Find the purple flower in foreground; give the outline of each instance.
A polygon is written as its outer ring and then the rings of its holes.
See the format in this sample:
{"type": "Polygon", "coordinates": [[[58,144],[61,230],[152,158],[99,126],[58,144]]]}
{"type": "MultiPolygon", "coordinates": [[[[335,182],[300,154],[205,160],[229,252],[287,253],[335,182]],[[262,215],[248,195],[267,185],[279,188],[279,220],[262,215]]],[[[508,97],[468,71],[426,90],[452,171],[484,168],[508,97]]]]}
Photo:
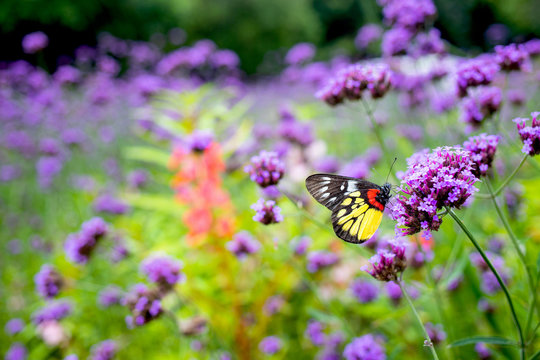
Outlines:
{"type": "Polygon", "coordinates": [[[310,43],[298,43],[291,48],[287,53],[285,57],[285,62],[290,65],[297,65],[311,60],[315,54],[316,49],[314,45],[310,43]]]}
{"type": "Polygon", "coordinates": [[[368,303],[374,301],[378,296],[378,287],[374,284],[372,282],[360,279],[356,279],[351,285],[350,288],[353,294],[358,300],[362,304],[368,303]]]}
{"type": "Polygon", "coordinates": [[[396,234],[403,235],[411,235],[423,231],[437,231],[442,221],[437,214],[437,210],[447,207],[459,209],[477,189],[473,185],[479,180],[473,175],[474,165],[470,153],[459,148],[443,147],[426,154],[425,152],[415,154],[408,160],[409,166],[401,181],[401,194],[396,196],[396,200],[391,207],[391,216],[397,221],[396,234]]]}
{"type": "Polygon", "coordinates": [[[495,60],[500,67],[504,71],[528,71],[532,68],[529,62],[529,54],[526,49],[522,44],[512,44],[505,46],[499,45],[495,47],[495,60]]]}
{"type": "Polygon", "coordinates": [[[6,334],[11,335],[17,334],[18,333],[22,331],[25,325],[24,321],[22,319],[18,318],[13,318],[8,321],[5,326],[5,330],[6,334]]]}
{"type": "Polygon", "coordinates": [[[22,47],[24,52],[28,54],[33,54],[38,52],[42,50],[48,46],[49,40],[46,34],[40,31],[31,33],[25,35],[22,41],[22,47]]]}
{"type": "Polygon", "coordinates": [[[282,222],[284,217],[281,214],[281,209],[276,205],[275,201],[271,200],[266,201],[261,198],[254,204],[250,207],[257,213],[252,219],[265,225],[282,222]]]}
{"type": "Polygon", "coordinates": [[[307,267],[308,272],[313,273],[328,267],[337,263],[339,259],[337,255],[331,252],[323,251],[313,251],[308,254],[307,259],[308,260],[307,267]]]}
{"type": "Polygon", "coordinates": [[[523,143],[522,152],[531,156],[534,156],[540,154],[540,112],[534,112],[531,114],[532,118],[532,122],[530,126],[526,126],[526,122],[530,119],[526,118],[517,118],[513,120],[516,124],[518,132],[523,143]]]}
{"type": "Polygon", "coordinates": [[[38,325],[44,322],[51,321],[58,321],[64,318],[70,314],[72,310],[72,307],[70,303],[63,301],[55,301],[47,303],[47,305],[33,313],[32,316],[32,320],[34,324],[38,325]]]}
{"type": "Polygon", "coordinates": [[[162,314],[161,299],[159,292],[149,290],[145,284],[135,284],[128,294],[122,299],[122,305],[127,306],[132,313],[132,315],[126,317],[126,323],[129,328],[132,328],[136,326],[141,326],[158,317],[162,314]]]}
{"type": "Polygon", "coordinates": [[[18,342],[14,343],[13,343],[6,353],[4,359],[7,360],[23,360],[27,359],[28,353],[26,347],[22,344],[18,342]]]}
{"type": "Polygon", "coordinates": [[[122,290],[116,286],[112,285],[105,288],[99,293],[98,298],[98,303],[103,307],[108,307],[113,305],[120,304],[123,294],[122,290]]]}
{"type": "Polygon", "coordinates": [[[282,347],[282,342],[280,338],[276,336],[269,336],[262,339],[262,340],[259,344],[259,348],[263,353],[271,355],[277,353],[282,347]]]}
{"type": "Polygon", "coordinates": [[[362,270],[367,272],[376,279],[380,281],[397,281],[400,273],[403,272],[407,265],[405,253],[406,249],[406,246],[396,241],[389,242],[389,250],[385,249],[381,249],[369,260],[370,264],[362,267],[362,270]]]}
{"type": "Polygon", "coordinates": [[[370,334],[363,335],[365,336],[354,338],[345,348],[343,354],[346,360],[385,360],[386,358],[385,351],[384,347],[380,344],[374,336],[370,334]]]}
{"type": "Polygon", "coordinates": [[[169,256],[163,255],[151,255],[144,260],[141,265],[141,272],[147,276],[148,280],[159,285],[164,290],[170,289],[177,283],[183,281],[185,277],[181,270],[183,266],[181,262],[169,256]]]}
{"type": "Polygon", "coordinates": [[[446,334],[441,324],[436,325],[429,322],[425,323],[425,327],[430,339],[434,346],[435,345],[439,344],[442,342],[446,339],[446,334]]]}
{"type": "Polygon", "coordinates": [[[116,354],[117,350],[117,346],[115,341],[111,340],[106,340],[92,346],[91,351],[91,360],[109,360],[113,359],[116,354]]]}
{"type": "Polygon", "coordinates": [[[259,242],[255,239],[253,237],[250,233],[246,231],[242,231],[234,235],[232,240],[226,243],[226,248],[231,252],[239,259],[246,259],[247,255],[252,254],[258,252],[261,246],[259,242]]]}
{"type": "Polygon", "coordinates": [[[477,136],[472,137],[465,141],[463,145],[465,149],[471,152],[471,158],[475,165],[472,173],[478,178],[486,175],[492,164],[500,137],[496,135],[487,135],[484,133],[477,136]]]}
{"type": "Polygon", "coordinates": [[[285,165],[279,158],[277,153],[262,150],[260,154],[251,158],[251,163],[245,167],[245,172],[249,174],[252,181],[256,182],[260,186],[264,188],[265,187],[278,184],[280,179],[283,177],[285,170],[285,165]]]}
{"type": "Polygon", "coordinates": [[[41,267],[39,272],[34,276],[34,280],[36,287],[37,292],[43,297],[47,299],[54,298],[60,291],[63,285],[63,281],[61,276],[55,268],[50,265],[46,264],[41,267]]]}
{"type": "Polygon", "coordinates": [[[477,342],[479,343],[476,343],[474,348],[480,360],[487,360],[492,359],[492,354],[488,347],[487,347],[485,343],[481,342],[477,342]]]}
{"type": "Polygon", "coordinates": [[[460,64],[457,69],[457,79],[458,95],[461,97],[466,97],[468,88],[472,87],[476,87],[480,85],[487,85],[491,83],[499,70],[499,67],[492,57],[485,56],[467,60],[460,64]]]}
{"type": "Polygon", "coordinates": [[[306,337],[310,340],[312,344],[316,346],[320,346],[324,344],[325,341],[324,326],[321,322],[310,320],[305,331],[305,337],[306,337]]]}

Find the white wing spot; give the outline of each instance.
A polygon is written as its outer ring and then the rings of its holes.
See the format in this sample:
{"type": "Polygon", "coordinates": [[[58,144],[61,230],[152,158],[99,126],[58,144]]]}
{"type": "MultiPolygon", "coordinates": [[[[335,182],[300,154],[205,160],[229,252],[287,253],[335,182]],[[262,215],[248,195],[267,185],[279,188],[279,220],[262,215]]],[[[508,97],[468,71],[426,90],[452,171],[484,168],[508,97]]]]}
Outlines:
{"type": "Polygon", "coordinates": [[[328,186],[326,186],[322,188],[318,191],[322,193],[327,191],[328,190],[328,186]]]}
{"type": "Polygon", "coordinates": [[[345,188],[345,183],[344,183],[340,186],[340,190],[343,191],[345,188]]]}
{"type": "Polygon", "coordinates": [[[329,199],[328,202],[329,203],[331,203],[335,201],[336,199],[336,197],[333,197],[329,199]]]}
{"type": "Polygon", "coordinates": [[[329,177],[321,177],[321,180],[329,181],[332,179],[329,177]]]}
{"type": "Polygon", "coordinates": [[[356,190],[357,190],[356,183],[357,182],[353,181],[349,180],[348,182],[347,180],[347,190],[348,192],[352,192],[356,190]]]}
{"type": "Polygon", "coordinates": [[[326,185],[330,184],[330,181],[324,181],[319,184],[321,185],[326,185]]]}
{"type": "Polygon", "coordinates": [[[324,199],[330,195],[330,193],[325,193],[321,195],[321,199],[324,199]]]}

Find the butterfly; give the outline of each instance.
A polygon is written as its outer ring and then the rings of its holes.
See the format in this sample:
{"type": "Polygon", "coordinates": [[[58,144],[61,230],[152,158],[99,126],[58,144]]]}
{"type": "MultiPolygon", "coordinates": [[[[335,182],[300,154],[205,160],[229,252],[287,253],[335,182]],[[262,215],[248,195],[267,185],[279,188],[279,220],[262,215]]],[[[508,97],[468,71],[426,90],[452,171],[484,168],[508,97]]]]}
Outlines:
{"type": "Polygon", "coordinates": [[[330,174],[315,174],[308,177],[305,182],[307,190],[317,201],[332,211],[332,222],[335,235],[349,243],[362,243],[371,238],[380,225],[385,207],[390,198],[391,184],[387,183],[381,186],[365,180],[330,174]]]}

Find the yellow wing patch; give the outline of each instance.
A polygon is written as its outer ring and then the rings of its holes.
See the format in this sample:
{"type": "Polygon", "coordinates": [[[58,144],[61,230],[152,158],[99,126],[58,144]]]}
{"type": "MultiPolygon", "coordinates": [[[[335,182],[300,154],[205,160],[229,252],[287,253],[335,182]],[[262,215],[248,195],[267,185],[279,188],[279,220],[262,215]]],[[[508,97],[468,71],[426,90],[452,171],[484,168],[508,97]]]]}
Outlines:
{"type": "Polygon", "coordinates": [[[382,220],[383,214],[380,210],[373,208],[369,208],[371,209],[367,210],[364,216],[364,220],[360,229],[358,233],[358,239],[361,241],[371,238],[378,228],[382,220]]]}

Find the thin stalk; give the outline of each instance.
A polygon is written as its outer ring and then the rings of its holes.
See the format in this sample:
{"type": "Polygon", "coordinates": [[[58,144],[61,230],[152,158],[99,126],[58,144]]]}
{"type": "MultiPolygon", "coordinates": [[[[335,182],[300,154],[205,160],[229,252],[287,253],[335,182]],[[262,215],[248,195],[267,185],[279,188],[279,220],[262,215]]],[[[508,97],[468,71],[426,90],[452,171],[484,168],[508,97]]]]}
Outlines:
{"type": "Polygon", "coordinates": [[[533,339],[537,329],[540,324],[540,321],[538,324],[532,332],[532,333],[529,331],[532,324],[533,317],[535,305],[536,305],[538,297],[538,293],[537,288],[539,282],[537,278],[535,287],[532,289],[533,293],[533,297],[532,302],[527,315],[527,319],[526,323],[525,332],[527,339],[531,338],[530,342],[533,339]]]}
{"type": "Polygon", "coordinates": [[[499,195],[504,189],[508,184],[515,176],[521,168],[527,159],[529,154],[525,154],[520,163],[514,170],[503,182],[496,191],[492,192],[489,193],[491,194],[476,194],[475,196],[479,198],[491,198],[499,195]]]}
{"type": "Polygon", "coordinates": [[[456,222],[466,234],[496,278],[503,291],[508,303],[512,316],[513,320],[518,331],[519,337],[521,359],[525,360],[525,344],[522,329],[517,316],[513,303],[508,290],[506,286],[495,268],[472,234],[466,226],[452,210],[447,207],[448,212],[456,222]]]}
{"type": "Polygon", "coordinates": [[[401,279],[397,282],[401,290],[403,295],[407,301],[409,305],[423,332],[424,336],[426,340],[425,344],[430,348],[432,355],[435,360],[439,359],[433,344],[432,343],[428,333],[415,307],[410,297],[405,288],[401,279]]]}

